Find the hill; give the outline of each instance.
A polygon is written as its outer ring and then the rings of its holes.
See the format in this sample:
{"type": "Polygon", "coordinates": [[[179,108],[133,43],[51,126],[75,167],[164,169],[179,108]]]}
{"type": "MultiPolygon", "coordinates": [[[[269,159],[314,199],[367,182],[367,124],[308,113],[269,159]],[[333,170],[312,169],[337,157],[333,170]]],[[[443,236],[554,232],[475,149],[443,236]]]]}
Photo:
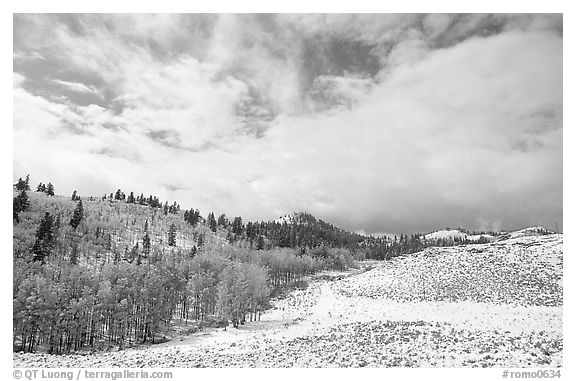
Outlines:
{"type": "MultiPolygon", "coordinates": [[[[324,269],[353,267],[358,254],[345,249],[324,246],[302,250],[276,247],[271,239],[256,250],[253,240],[261,230],[250,222],[244,225],[239,217],[231,223],[223,219],[221,226],[212,224],[213,214],[204,219],[196,210],[181,211],[178,205],[158,202],[151,196],[147,199],[122,196],[121,192],[100,198],[90,197],[82,199],[76,193],[70,198],[43,192],[15,192],[14,203],[13,250],[13,292],[14,344],[16,350],[66,353],[75,350],[132,346],[139,343],[158,342],[178,322],[191,325],[190,329],[200,329],[209,325],[226,326],[230,323],[235,327],[257,319],[268,306],[270,297],[282,288],[300,284],[304,278],[324,269]]],[[[262,224],[266,232],[274,232],[274,225],[262,224]]]]}
{"type": "Polygon", "coordinates": [[[211,329],[201,334],[156,346],[116,352],[98,353],[92,356],[76,355],[62,356],[22,353],[14,354],[14,366],[31,367],[332,367],[475,367],[538,368],[562,367],[563,363],[562,281],[563,237],[555,234],[522,237],[482,244],[427,248],[420,252],[382,261],[364,262],[360,270],[326,273],[310,283],[308,288],[293,292],[286,299],[272,301],[273,308],[263,312],[261,321],[249,323],[237,330],[211,329]]]}

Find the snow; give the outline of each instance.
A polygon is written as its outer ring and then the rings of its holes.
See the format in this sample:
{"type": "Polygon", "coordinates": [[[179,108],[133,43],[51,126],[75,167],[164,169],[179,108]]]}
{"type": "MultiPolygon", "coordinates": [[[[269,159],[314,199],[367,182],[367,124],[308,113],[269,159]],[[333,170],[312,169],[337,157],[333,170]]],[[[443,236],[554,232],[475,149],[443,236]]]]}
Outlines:
{"type": "Polygon", "coordinates": [[[295,219],[295,215],[285,215],[280,217],[273,222],[281,224],[287,223],[285,224],[291,224],[293,223],[295,219]]]}
{"type": "Polygon", "coordinates": [[[488,234],[479,234],[477,235],[467,235],[467,239],[470,241],[477,241],[481,238],[483,237],[489,241],[493,241],[497,238],[493,236],[488,234]]]}
{"type": "Polygon", "coordinates": [[[14,354],[14,367],[366,367],[562,367],[563,356],[562,315],[562,235],[539,236],[526,236],[486,244],[441,248],[429,248],[419,253],[382,262],[371,261],[362,263],[362,268],[353,271],[324,273],[311,282],[307,289],[293,292],[285,299],[273,301],[274,307],[263,314],[261,321],[249,323],[237,329],[213,329],[159,345],[121,351],[81,355],[14,354]]]}
{"type": "Polygon", "coordinates": [[[427,239],[451,239],[458,238],[463,239],[467,237],[467,234],[462,232],[458,230],[453,229],[451,230],[446,229],[426,234],[425,237],[427,239]]]}
{"type": "Polygon", "coordinates": [[[543,233],[548,234],[554,233],[542,227],[536,226],[538,227],[532,227],[526,228],[516,231],[509,233],[511,239],[512,238],[516,238],[529,236],[533,236],[542,235],[543,233]]]}

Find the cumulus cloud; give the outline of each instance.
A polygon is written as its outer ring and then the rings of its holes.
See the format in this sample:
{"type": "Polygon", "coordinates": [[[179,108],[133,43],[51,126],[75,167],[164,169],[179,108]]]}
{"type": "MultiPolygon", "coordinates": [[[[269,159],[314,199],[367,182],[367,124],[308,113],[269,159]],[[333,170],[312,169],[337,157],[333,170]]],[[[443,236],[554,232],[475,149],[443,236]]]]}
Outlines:
{"type": "Polygon", "coordinates": [[[516,228],[536,224],[550,226],[562,219],[562,18],[556,15],[225,15],[190,16],[174,15],[52,16],[22,15],[15,17],[15,51],[22,56],[36,51],[45,58],[42,76],[16,59],[14,78],[14,177],[29,173],[39,181],[52,181],[62,193],[101,194],[118,189],[155,194],[190,207],[253,219],[269,219],[295,211],[307,211],[350,230],[371,233],[423,232],[446,226],[477,228],[516,228]],[[101,101],[92,103],[73,97],[57,103],[48,81],[78,93],[98,93],[101,101]],[[50,30],[50,38],[37,36],[50,30]]]}

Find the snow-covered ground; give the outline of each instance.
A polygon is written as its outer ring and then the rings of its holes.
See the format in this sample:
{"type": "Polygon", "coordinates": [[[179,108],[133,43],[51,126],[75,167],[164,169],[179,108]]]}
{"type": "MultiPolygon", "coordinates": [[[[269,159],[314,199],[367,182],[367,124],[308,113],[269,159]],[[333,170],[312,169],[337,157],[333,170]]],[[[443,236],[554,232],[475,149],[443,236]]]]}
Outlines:
{"type": "Polygon", "coordinates": [[[387,261],[363,263],[374,268],[369,270],[330,274],[313,281],[307,289],[293,292],[289,297],[275,302],[275,307],[262,315],[261,321],[246,324],[238,329],[213,329],[152,347],[86,355],[14,354],[14,366],[19,367],[328,367],[394,366],[477,367],[554,367],[562,365],[562,235],[526,236],[487,244],[444,248],[430,248],[416,254],[387,261]]]}
{"type": "Polygon", "coordinates": [[[477,241],[483,238],[488,241],[492,241],[496,239],[493,235],[487,234],[478,234],[470,235],[459,230],[455,229],[444,229],[423,235],[426,240],[436,240],[441,239],[452,240],[457,239],[473,241],[477,241]]]}

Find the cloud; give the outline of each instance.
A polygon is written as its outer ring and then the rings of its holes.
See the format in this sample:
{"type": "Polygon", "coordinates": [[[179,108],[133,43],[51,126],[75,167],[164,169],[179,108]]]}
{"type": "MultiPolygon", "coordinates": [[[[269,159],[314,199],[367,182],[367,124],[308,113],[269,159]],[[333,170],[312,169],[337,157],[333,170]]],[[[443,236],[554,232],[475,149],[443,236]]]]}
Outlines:
{"type": "Polygon", "coordinates": [[[46,59],[43,55],[39,53],[34,51],[30,52],[15,51],[12,57],[16,60],[38,60],[45,61],[46,59]]]}
{"type": "Polygon", "coordinates": [[[82,93],[99,94],[99,91],[93,86],[89,86],[82,83],[65,81],[63,80],[54,80],[54,84],[55,83],[69,90],[76,92],[82,93]]]}
{"type": "Polygon", "coordinates": [[[207,15],[108,15],[24,16],[15,17],[15,48],[19,55],[35,51],[45,57],[44,72],[38,76],[35,66],[15,65],[14,82],[14,176],[30,172],[34,181],[52,181],[65,195],[76,188],[82,194],[103,194],[117,189],[155,195],[202,211],[241,215],[246,219],[269,219],[295,211],[307,211],[353,231],[398,233],[430,230],[446,226],[517,228],[535,224],[551,226],[562,219],[562,17],[557,15],[207,15]],[[93,99],[74,96],[58,101],[60,95],[53,87],[65,88],[75,93],[100,95],[93,99]]]}

